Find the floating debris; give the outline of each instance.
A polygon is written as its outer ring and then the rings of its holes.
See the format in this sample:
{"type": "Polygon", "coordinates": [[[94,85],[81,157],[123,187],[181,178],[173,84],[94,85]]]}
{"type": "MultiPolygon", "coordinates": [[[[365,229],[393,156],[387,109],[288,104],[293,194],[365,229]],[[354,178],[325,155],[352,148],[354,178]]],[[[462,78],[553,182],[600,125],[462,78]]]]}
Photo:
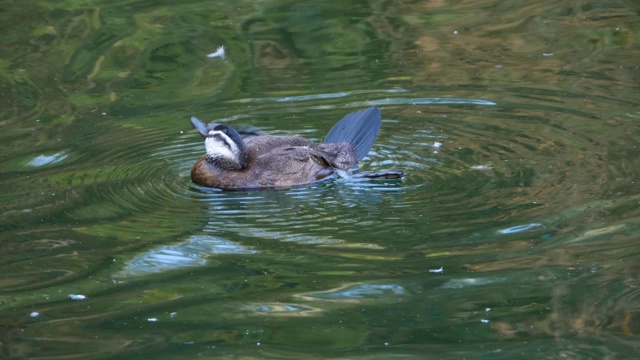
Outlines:
{"type": "Polygon", "coordinates": [[[438,268],[440,269],[433,269],[427,270],[431,273],[443,273],[444,271],[443,267],[438,268]]]}
{"type": "Polygon", "coordinates": [[[84,295],[78,294],[70,294],[69,293],[68,298],[72,300],[76,300],[81,301],[81,300],[85,300],[88,298],[84,295]]]}
{"type": "Polygon", "coordinates": [[[158,318],[148,318],[147,321],[150,322],[158,322],[158,318]]]}
{"type": "Polygon", "coordinates": [[[487,319],[481,319],[480,321],[485,324],[489,323],[491,321],[487,319]]]}
{"type": "Polygon", "coordinates": [[[41,314],[38,312],[34,312],[36,311],[30,313],[30,317],[34,317],[34,318],[39,316],[41,314]]]}
{"type": "Polygon", "coordinates": [[[215,52],[210,54],[206,55],[208,58],[212,58],[219,57],[224,59],[225,57],[225,53],[224,46],[219,46],[215,52]]]}

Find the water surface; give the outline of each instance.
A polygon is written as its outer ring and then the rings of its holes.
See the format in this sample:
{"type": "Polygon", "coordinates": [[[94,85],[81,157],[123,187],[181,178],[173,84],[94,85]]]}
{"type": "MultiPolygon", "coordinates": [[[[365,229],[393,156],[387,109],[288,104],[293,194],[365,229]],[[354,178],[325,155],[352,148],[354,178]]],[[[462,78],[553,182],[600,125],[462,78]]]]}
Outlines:
{"type": "Polygon", "coordinates": [[[640,356],[639,269],[640,258],[639,105],[640,8],[634,1],[513,1],[337,2],[83,1],[69,0],[0,3],[0,228],[0,354],[7,358],[229,358],[488,358],[632,358],[640,356]],[[251,124],[271,134],[297,134],[319,141],[344,114],[374,105],[382,108],[383,126],[374,148],[362,162],[361,170],[403,169],[407,175],[402,181],[360,181],[340,179],[288,190],[224,192],[191,184],[189,169],[204,151],[202,139],[190,125],[189,117],[232,124],[251,124]],[[205,57],[224,45],[225,58],[205,57]]]}

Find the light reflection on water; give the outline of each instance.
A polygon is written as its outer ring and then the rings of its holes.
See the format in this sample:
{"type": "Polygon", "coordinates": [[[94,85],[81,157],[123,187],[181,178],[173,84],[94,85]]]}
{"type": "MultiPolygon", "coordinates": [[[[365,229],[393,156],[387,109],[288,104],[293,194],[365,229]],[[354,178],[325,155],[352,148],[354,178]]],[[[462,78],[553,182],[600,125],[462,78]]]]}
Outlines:
{"type": "Polygon", "coordinates": [[[57,154],[49,155],[40,155],[36,157],[27,164],[27,165],[32,166],[42,166],[46,165],[53,164],[63,161],[67,156],[66,154],[60,153],[55,153],[57,154]]]}
{"type": "Polygon", "coordinates": [[[257,252],[230,241],[206,235],[194,235],[186,241],[172,245],[166,245],[151,249],[129,261],[123,270],[115,275],[117,277],[130,277],[136,275],[141,275],[173,270],[177,270],[195,266],[203,266],[207,264],[207,259],[214,255],[233,254],[254,254],[257,252]]]}
{"type": "Polygon", "coordinates": [[[587,1],[578,5],[547,1],[532,3],[479,1],[464,4],[426,3],[233,3],[190,2],[171,5],[133,1],[125,8],[69,1],[37,3],[9,9],[7,26],[0,51],[0,96],[6,104],[1,114],[0,207],[4,259],[0,262],[0,358],[132,357],[185,358],[199,357],[296,358],[390,357],[433,358],[628,357],[640,353],[637,304],[639,211],[636,43],[639,22],[630,3],[587,1]],[[383,125],[377,143],[361,164],[361,171],[401,169],[407,173],[403,180],[376,181],[338,177],[325,182],[288,190],[227,192],[195,186],[189,180],[190,167],[203,152],[202,138],[189,126],[188,116],[234,124],[246,123],[273,134],[297,133],[317,141],[345,113],[373,105],[382,107],[383,125]],[[228,54],[223,62],[203,56],[223,43],[228,54]],[[84,301],[70,301],[68,294],[83,294],[84,301]]]}
{"type": "MultiPolygon", "coordinates": [[[[497,105],[495,102],[478,99],[456,98],[425,98],[396,97],[357,103],[351,106],[353,107],[392,105],[427,105],[431,104],[452,105],[478,105],[493,106],[497,105]]],[[[329,94],[313,94],[298,96],[272,97],[266,98],[256,98],[235,100],[230,102],[251,103],[276,102],[283,102],[288,103],[302,101],[309,101],[339,98],[346,98],[352,95],[359,94],[373,94],[383,92],[392,93],[390,94],[410,92],[408,90],[400,89],[392,89],[384,91],[369,91],[365,92],[361,91],[335,93],[329,94]]],[[[324,109],[329,108],[326,106],[314,106],[313,109],[324,109]]]]}
{"type": "Polygon", "coordinates": [[[299,298],[310,300],[326,300],[347,301],[351,301],[367,299],[394,298],[399,299],[405,294],[405,290],[401,286],[393,284],[348,284],[335,289],[319,292],[307,293],[298,295],[299,298]]]}

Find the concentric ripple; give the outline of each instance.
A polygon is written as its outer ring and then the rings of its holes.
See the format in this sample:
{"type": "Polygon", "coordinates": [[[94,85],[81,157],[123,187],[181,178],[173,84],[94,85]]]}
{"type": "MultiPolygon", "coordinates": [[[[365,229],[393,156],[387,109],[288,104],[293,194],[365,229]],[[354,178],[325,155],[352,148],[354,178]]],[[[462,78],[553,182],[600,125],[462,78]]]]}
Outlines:
{"type": "MultiPolygon", "coordinates": [[[[383,126],[378,140],[371,151],[361,164],[361,170],[403,169],[407,177],[401,181],[357,181],[353,179],[340,179],[289,190],[246,192],[226,192],[187,184],[187,194],[206,205],[206,213],[202,213],[203,231],[231,238],[271,239],[327,247],[373,249],[380,248],[375,238],[354,242],[354,235],[363,231],[376,233],[382,239],[415,222],[419,227],[437,221],[441,232],[457,229],[462,225],[457,219],[464,219],[464,226],[493,220],[499,221],[515,211],[537,223],[552,208],[559,208],[576,197],[591,193],[594,185],[603,191],[620,170],[614,164],[604,161],[600,155],[608,150],[602,145],[622,134],[611,134],[609,141],[600,137],[597,142],[589,134],[589,125],[596,122],[592,115],[542,104],[537,107],[515,94],[510,103],[476,99],[445,101],[441,98],[411,97],[409,91],[386,91],[384,99],[344,101],[340,108],[356,108],[382,103],[394,104],[383,107],[383,126]],[[569,161],[557,154],[575,150],[569,161]],[[417,204],[423,204],[421,212],[407,211],[417,204]],[[370,221],[371,216],[387,219],[383,223],[370,221]],[[589,175],[580,169],[600,169],[594,174],[589,175]],[[571,128],[569,124],[581,124],[586,131],[571,128]]],[[[287,113],[295,117],[302,112],[309,118],[318,118],[318,112],[338,112],[331,96],[326,106],[307,106],[305,97],[290,100],[287,113]]],[[[201,152],[202,145],[196,142],[176,145],[155,153],[169,159],[191,158],[193,162],[201,152]]],[[[245,103],[277,103],[262,110],[267,114],[275,112],[279,98],[266,99],[243,99],[245,103]]],[[[321,138],[323,130],[309,129],[307,124],[306,137],[321,138]]],[[[276,128],[280,125],[262,120],[252,125],[276,128]]],[[[187,177],[190,164],[181,162],[181,175],[187,177]]],[[[238,113],[233,118],[253,119],[254,115],[238,113]]],[[[546,94],[537,89],[538,96],[554,97],[555,93],[546,94]]],[[[181,141],[194,140],[186,133],[181,141]]],[[[355,94],[338,94],[347,98],[355,94]]]]}

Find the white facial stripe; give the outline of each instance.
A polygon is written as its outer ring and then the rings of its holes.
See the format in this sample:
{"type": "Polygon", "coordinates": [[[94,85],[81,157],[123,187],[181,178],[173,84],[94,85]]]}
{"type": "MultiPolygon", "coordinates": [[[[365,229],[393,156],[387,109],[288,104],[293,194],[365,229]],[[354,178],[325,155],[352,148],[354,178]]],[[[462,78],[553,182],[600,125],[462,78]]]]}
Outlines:
{"type": "Polygon", "coordinates": [[[208,136],[205,140],[205,144],[206,152],[209,157],[216,158],[224,158],[233,161],[237,161],[239,150],[237,146],[225,133],[215,130],[209,131],[209,135],[218,135],[215,137],[208,136]],[[229,145],[229,147],[226,146],[225,143],[229,145]]]}

